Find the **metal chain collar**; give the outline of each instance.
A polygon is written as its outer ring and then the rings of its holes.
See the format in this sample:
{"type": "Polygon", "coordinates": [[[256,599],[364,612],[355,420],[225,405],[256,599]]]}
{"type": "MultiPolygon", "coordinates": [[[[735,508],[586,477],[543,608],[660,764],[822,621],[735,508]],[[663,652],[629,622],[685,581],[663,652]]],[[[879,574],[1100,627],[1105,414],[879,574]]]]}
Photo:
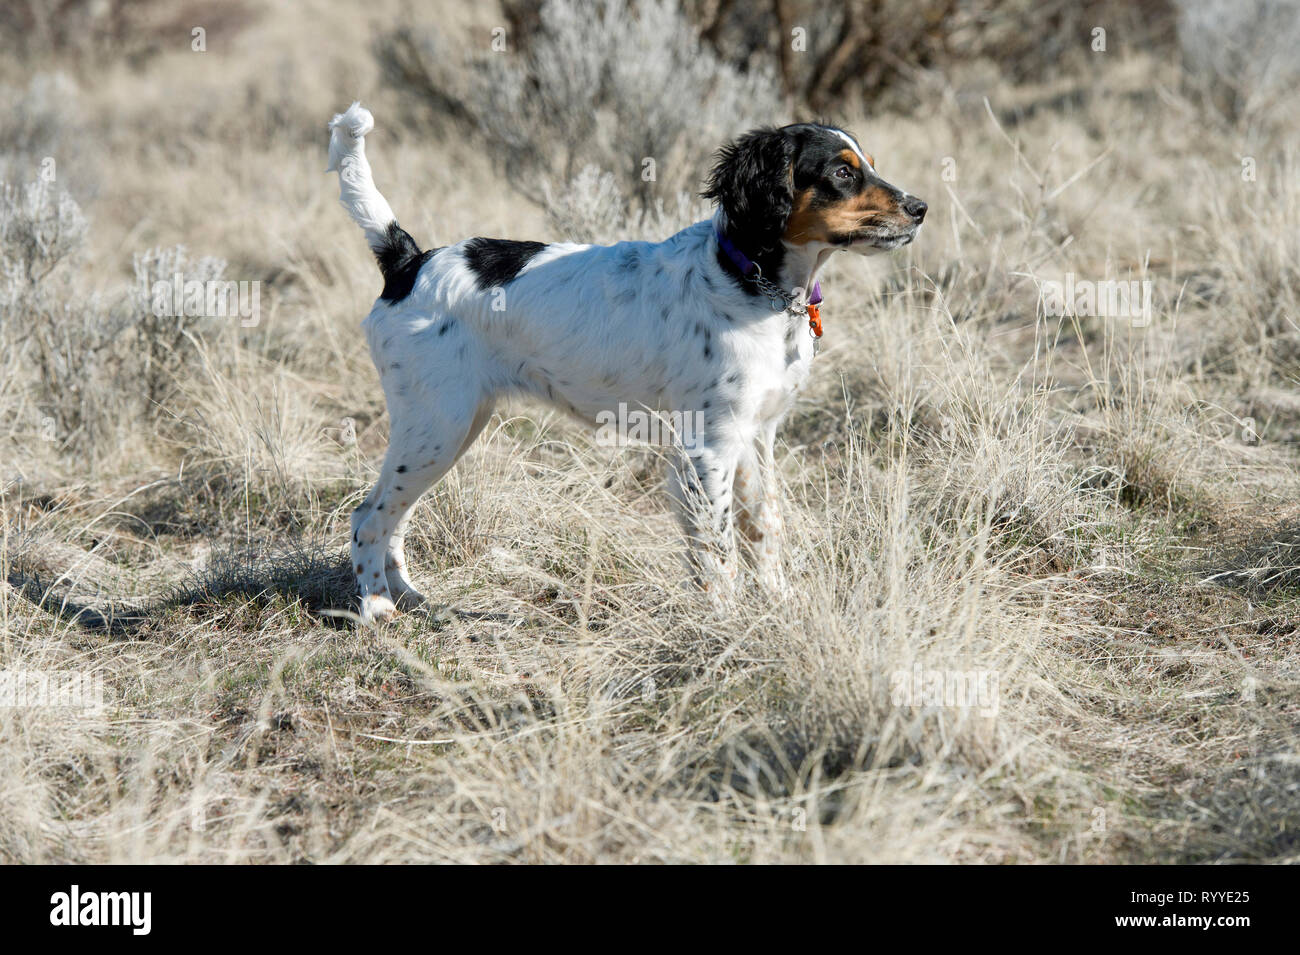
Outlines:
{"type": "Polygon", "coordinates": [[[799,303],[795,295],[786,291],[765,277],[756,265],[756,273],[748,279],[767,297],[774,310],[787,310],[797,315],[807,315],[808,310],[806,305],[799,303]]]}

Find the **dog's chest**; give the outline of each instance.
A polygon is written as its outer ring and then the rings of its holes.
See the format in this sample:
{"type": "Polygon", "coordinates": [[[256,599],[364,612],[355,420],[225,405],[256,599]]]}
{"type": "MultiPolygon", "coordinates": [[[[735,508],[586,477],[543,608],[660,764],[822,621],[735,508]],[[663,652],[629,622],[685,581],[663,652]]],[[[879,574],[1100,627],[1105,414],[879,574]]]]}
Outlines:
{"type": "Polygon", "coordinates": [[[765,350],[763,361],[750,369],[757,400],[758,417],[762,420],[779,419],[787,413],[808,379],[814,354],[814,343],[806,324],[793,315],[778,330],[774,347],[765,350]]]}

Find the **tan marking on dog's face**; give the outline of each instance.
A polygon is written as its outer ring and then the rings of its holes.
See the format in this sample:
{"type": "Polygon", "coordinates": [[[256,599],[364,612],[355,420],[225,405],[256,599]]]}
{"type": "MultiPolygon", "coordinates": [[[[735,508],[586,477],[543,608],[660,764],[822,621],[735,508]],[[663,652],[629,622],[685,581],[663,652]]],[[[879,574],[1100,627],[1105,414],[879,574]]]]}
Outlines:
{"type": "Polygon", "coordinates": [[[840,159],[855,169],[861,169],[861,163],[858,157],[854,151],[850,149],[844,149],[839,154],[840,159]]]}
{"type": "Polygon", "coordinates": [[[815,241],[829,243],[835,238],[851,234],[866,225],[906,228],[910,227],[910,219],[903,211],[891,191],[881,186],[870,185],[848,198],[814,207],[812,203],[816,193],[816,186],[810,187],[797,194],[783,235],[787,242],[800,245],[815,241]]]}
{"type": "Polygon", "coordinates": [[[788,243],[801,244],[813,241],[827,241],[827,224],[821,213],[825,210],[809,208],[814,192],[810,187],[802,191],[796,195],[791,213],[787,221],[784,238],[788,243]]]}

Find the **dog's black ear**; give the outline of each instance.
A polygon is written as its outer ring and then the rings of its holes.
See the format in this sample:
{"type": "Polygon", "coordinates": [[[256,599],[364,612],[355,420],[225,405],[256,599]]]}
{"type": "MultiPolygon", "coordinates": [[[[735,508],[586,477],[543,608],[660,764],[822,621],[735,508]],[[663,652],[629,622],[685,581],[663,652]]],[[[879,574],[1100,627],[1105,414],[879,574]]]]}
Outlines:
{"type": "Polygon", "coordinates": [[[720,149],[701,197],[715,199],[723,210],[730,225],[754,247],[748,250],[752,254],[777,247],[793,205],[793,182],[792,167],[796,151],[796,139],[786,131],[770,127],[753,130],[720,149]]]}

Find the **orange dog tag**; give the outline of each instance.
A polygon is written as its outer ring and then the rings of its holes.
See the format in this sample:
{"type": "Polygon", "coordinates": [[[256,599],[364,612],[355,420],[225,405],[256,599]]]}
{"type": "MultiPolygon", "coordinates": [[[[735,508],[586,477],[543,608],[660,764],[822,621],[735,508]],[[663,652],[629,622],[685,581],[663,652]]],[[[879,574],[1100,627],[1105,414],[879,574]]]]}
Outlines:
{"type": "Polygon", "coordinates": [[[810,330],[815,338],[822,338],[823,330],[818,304],[807,304],[807,311],[810,330]]]}

